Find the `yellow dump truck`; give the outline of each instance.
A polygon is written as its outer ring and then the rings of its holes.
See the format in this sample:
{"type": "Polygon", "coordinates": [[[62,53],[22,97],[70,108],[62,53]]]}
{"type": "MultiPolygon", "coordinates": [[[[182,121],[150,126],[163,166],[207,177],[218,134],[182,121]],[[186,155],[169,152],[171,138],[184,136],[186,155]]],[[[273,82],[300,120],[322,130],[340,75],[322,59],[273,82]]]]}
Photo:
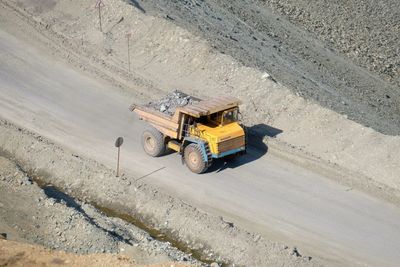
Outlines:
{"type": "Polygon", "coordinates": [[[129,109],[135,112],[141,120],[146,121],[153,126],[143,132],[142,139],[143,150],[149,155],[155,157],[163,155],[167,148],[171,149],[181,154],[188,168],[195,173],[204,173],[212,163],[213,159],[227,157],[233,157],[245,153],[247,145],[246,139],[245,128],[238,122],[239,108],[241,101],[235,98],[226,96],[222,96],[208,100],[204,100],[176,108],[172,116],[161,112],[147,106],[133,105],[129,109]]]}

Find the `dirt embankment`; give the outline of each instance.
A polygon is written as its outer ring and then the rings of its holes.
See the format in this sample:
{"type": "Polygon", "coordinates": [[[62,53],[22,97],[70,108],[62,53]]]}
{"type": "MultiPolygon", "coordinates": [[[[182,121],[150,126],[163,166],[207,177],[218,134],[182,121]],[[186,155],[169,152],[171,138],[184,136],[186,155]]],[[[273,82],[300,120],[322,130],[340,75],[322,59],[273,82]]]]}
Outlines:
{"type": "MultiPolygon", "coordinates": [[[[200,11],[198,5],[191,1],[172,2],[169,8],[158,6],[169,16],[161,18],[152,16],[138,4],[131,5],[120,0],[111,0],[102,8],[103,32],[99,31],[98,14],[91,1],[81,1],[75,4],[68,2],[38,1],[32,2],[8,1],[2,12],[1,21],[5,30],[18,34],[32,44],[34,39],[82,70],[120,86],[122,91],[138,100],[147,101],[157,98],[174,89],[179,89],[189,94],[204,98],[216,93],[237,96],[245,102],[242,108],[245,123],[261,136],[276,136],[276,138],[268,138],[269,152],[281,154],[309,167],[319,169],[319,166],[329,166],[335,180],[398,202],[400,198],[398,175],[400,171],[399,159],[400,140],[398,136],[387,136],[347,119],[347,115],[341,115],[293,93],[287,88],[274,81],[270,74],[243,66],[231,57],[217,52],[213,47],[213,42],[208,43],[174,24],[178,19],[178,14],[171,20],[172,13],[165,11],[170,9],[181,14],[192,14],[200,11]],[[130,37],[131,72],[128,71],[127,49],[127,33],[130,37]],[[171,8],[184,3],[184,8],[171,8]],[[297,154],[295,160],[291,154],[297,154]]],[[[277,17],[260,14],[255,17],[276,21],[265,29],[267,37],[263,43],[271,49],[266,52],[257,52],[257,57],[261,55],[273,57],[267,61],[277,67],[288,65],[274,51],[283,51],[286,59],[297,60],[294,53],[296,49],[288,50],[283,47],[296,45],[321,50],[311,55],[320,55],[313,64],[311,59],[306,60],[310,65],[310,72],[315,69],[314,64],[334,62],[352,66],[300,32],[294,35],[299,39],[283,38],[298,30],[277,17]],[[280,22],[291,31],[282,30],[283,37],[276,30],[280,22]]],[[[229,25],[229,19],[238,7],[236,1],[231,14],[222,8],[212,17],[205,6],[208,2],[197,3],[204,9],[202,19],[208,18],[204,12],[208,13],[216,22],[204,28],[221,24],[218,18],[222,18],[225,25],[229,25]]],[[[356,73],[368,84],[371,77],[369,73],[349,71],[346,66],[335,78],[356,73]]],[[[242,31],[237,31],[230,42],[237,46],[240,35],[251,32],[248,28],[242,31]]],[[[336,94],[336,90],[322,85],[312,91],[318,93],[324,91],[336,94]]],[[[255,5],[241,5],[245,16],[247,8],[256,15],[255,5]]],[[[243,27],[250,24],[236,18],[237,22],[229,30],[235,31],[236,24],[243,27]]],[[[325,68],[328,73],[343,65],[329,66],[325,68]]],[[[375,111],[365,110],[364,116],[375,116],[375,111]]],[[[360,110],[357,105],[346,105],[353,110],[360,110]]],[[[199,25],[197,17],[193,17],[192,25],[199,25]]],[[[296,65],[289,64],[293,70],[303,70],[296,65]]],[[[376,89],[386,87],[377,80],[376,89]]],[[[393,110],[387,113],[395,116],[400,113],[393,110]]],[[[250,42],[261,42],[262,38],[257,37],[250,42]]],[[[337,99],[328,97],[329,101],[340,103],[337,99]]],[[[394,102],[387,107],[400,106],[394,102]]],[[[307,84],[298,79],[296,84],[307,84]]],[[[253,47],[250,43],[242,48],[253,47]]],[[[397,101],[393,97],[386,101],[397,101]]],[[[386,108],[385,103],[378,108],[386,108]]]]}
{"type": "MultiPolygon", "coordinates": [[[[250,266],[274,265],[303,266],[311,266],[323,264],[324,260],[301,255],[301,250],[270,241],[257,234],[250,233],[219,217],[207,214],[179,200],[167,195],[132,177],[124,176],[116,178],[113,171],[98,163],[75,155],[69,151],[58,147],[42,137],[2,121],[0,125],[0,145],[7,154],[13,155],[18,163],[34,177],[39,177],[43,181],[63,190],[69,195],[86,203],[92,203],[103,209],[110,210],[122,218],[132,217],[163,235],[183,249],[205,262],[227,263],[250,266]]],[[[103,227],[111,227],[110,231],[124,237],[129,233],[121,232],[126,226],[117,228],[108,218],[103,227]]],[[[53,200],[43,201],[53,203],[57,209],[64,203],[54,204],[53,200]]],[[[104,237],[114,239],[106,233],[104,237]]],[[[52,208],[50,204],[43,208],[52,208]]],[[[78,219],[83,215],[77,214],[78,219]]],[[[66,228],[72,227],[67,223],[66,228]]],[[[65,237],[71,236],[66,232],[65,237]]],[[[81,222],[87,218],[80,218],[81,222]]]]}

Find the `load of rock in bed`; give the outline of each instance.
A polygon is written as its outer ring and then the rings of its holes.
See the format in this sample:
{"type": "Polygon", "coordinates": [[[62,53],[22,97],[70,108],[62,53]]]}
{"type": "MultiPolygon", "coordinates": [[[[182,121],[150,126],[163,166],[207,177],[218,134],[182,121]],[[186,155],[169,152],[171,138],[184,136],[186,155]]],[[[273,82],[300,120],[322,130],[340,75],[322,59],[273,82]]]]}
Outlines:
{"type": "Polygon", "coordinates": [[[172,116],[175,112],[176,108],[181,107],[199,102],[200,100],[177,90],[176,90],[169,94],[168,94],[163,98],[157,101],[153,101],[148,103],[146,106],[150,108],[154,109],[170,116],[172,116]]]}

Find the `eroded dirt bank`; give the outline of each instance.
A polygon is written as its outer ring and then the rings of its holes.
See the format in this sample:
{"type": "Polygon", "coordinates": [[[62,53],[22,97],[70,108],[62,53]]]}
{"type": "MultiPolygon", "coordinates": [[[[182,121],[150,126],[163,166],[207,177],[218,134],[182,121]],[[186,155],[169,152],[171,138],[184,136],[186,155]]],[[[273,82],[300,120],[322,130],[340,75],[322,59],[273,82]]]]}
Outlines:
{"type": "MultiPolygon", "coordinates": [[[[28,171],[32,175],[57,187],[63,189],[66,193],[87,203],[94,202],[98,205],[120,213],[130,215],[144,222],[165,235],[169,236],[183,244],[199,255],[206,261],[252,266],[263,265],[313,266],[322,264],[330,265],[320,259],[301,255],[298,249],[269,241],[259,235],[250,233],[219,217],[207,214],[183,202],[156,190],[132,177],[124,176],[116,178],[113,172],[97,162],[83,158],[57,146],[42,137],[6,122],[2,120],[0,134],[1,146],[5,152],[14,157],[21,167],[28,171]]],[[[57,207],[63,203],[54,204],[54,200],[47,200],[57,207]]],[[[112,229],[124,237],[124,232],[120,233],[114,228],[112,229]]],[[[115,221],[122,223],[119,219],[115,221]]],[[[87,206],[82,204],[82,208],[87,206]]]]}

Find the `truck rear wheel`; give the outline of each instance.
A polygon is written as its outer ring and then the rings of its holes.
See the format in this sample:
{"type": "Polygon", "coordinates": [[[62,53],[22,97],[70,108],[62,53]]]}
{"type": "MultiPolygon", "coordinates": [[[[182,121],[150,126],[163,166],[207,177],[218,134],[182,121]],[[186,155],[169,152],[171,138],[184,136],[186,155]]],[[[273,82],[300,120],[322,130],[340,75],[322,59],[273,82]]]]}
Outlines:
{"type": "Polygon", "coordinates": [[[158,157],[164,154],[166,150],[166,145],[164,141],[164,137],[163,134],[156,129],[155,128],[151,128],[145,130],[142,135],[142,145],[145,152],[149,155],[154,157],[158,157]]]}
{"type": "Polygon", "coordinates": [[[184,159],[186,164],[191,171],[199,174],[204,172],[207,170],[208,166],[205,160],[204,159],[200,146],[197,144],[192,143],[185,147],[184,154],[184,159]]]}

